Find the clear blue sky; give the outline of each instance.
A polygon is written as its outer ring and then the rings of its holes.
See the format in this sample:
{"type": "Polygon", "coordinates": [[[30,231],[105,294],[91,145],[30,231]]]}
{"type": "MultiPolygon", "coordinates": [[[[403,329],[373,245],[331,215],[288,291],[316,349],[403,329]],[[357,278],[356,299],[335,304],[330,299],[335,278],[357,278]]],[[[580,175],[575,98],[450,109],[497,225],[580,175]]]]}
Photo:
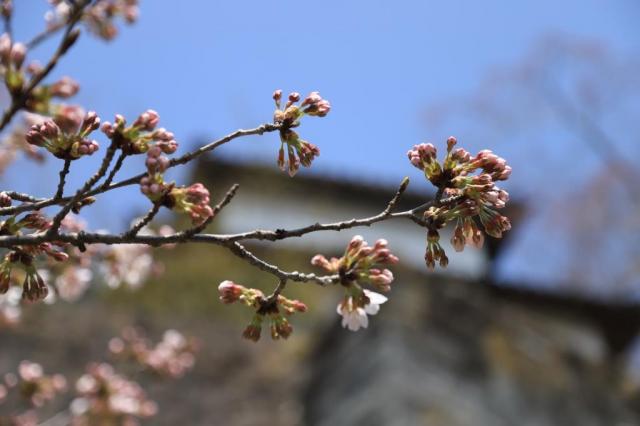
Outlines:
{"type": "MultiPolygon", "coordinates": [[[[490,70],[518,62],[536,41],[548,34],[562,32],[573,37],[600,40],[626,55],[640,51],[640,6],[635,0],[497,1],[334,1],[312,2],[276,1],[228,1],[194,0],[186,2],[142,0],[140,21],[131,27],[121,28],[121,35],[110,44],[85,36],[53,75],[71,75],[83,84],[77,101],[110,121],[116,111],[130,118],[151,107],[161,114],[161,125],[175,132],[184,149],[198,137],[211,139],[241,127],[252,127],[270,120],[273,108],[271,94],[275,88],[304,93],[317,89],[334,107],[326,119],[308,119],[301,130],[304,137],[320,146],[322,154],[314,165],[315,172],[394,184],[407,174],[420,182],[419,172],[409,166],[405,154],[410,145],[427,140],[441,142],[448,134],[456,134],[455,123],[451,129],[432,131],[421,115],[430,104],[469,93],[479,86],[490,70]]],[[[276,162],[277,135],[243,140],[220,151],[224,155],[242,160],[276,162]]],[[[46,2],[42,0],[15,1],[17,36],[25,39],[42,28],[46,2]]],[[[45,176],[39,169],[22,164],[7,177],[24,189],[42,189],[42,180],[24,179],[24,175],[45,176]]],[[[544,279],[538,270],[527,270],[515,259],[507,269],[509,278],[544,279]]],[[[93,220],[100,226],[120,227],[116,216],[102,209],[93,220]]],[[[135,189],[117,200],[131,202],[131,210],[142,211],[135,189]]],[[[86,161],[75,172],[87,172],[98,158],[86,161]]],[[[56,176],[51,168],[46,182],[51,188],[56,176]]],[[[35,52],[45,56],[52,43],[35,52]]]]}

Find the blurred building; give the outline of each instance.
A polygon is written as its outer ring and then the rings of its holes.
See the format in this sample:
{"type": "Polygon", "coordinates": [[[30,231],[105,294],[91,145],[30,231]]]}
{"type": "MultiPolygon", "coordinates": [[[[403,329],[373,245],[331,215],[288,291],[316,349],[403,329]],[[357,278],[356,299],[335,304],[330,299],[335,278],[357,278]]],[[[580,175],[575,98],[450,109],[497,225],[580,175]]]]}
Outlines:
{"type": "MultiPolygon", "coordinates": [[[[252,314],[243,306],[219,304],[216,285],[225,278],[269,292],[275,283],[272,277],[248,265],[220,247],[196,243],[156,252],[166,271],[139,289],[106,290],[98,280],[84,301],[74,304],[37,305],[27,311],[22,325],[12,330],[0,330],[0,374],[13,370],[22,358],[41,363],[47,371],[65,373],[73,381],[88,361],[105,359],[106,342],[126,325],[134,324],[154,336],[169,327],[200,338],[203,345],[194,370],[178,382],[136,375],[160,407],[160,414],[144,424],[165,425],[181,424],[250,426],[261,425],[375,426],[380,425],[496,426],[507,425],[631,425],[640,423],[639,382],[627,367],[640,323],[640,306],[633,303],[598,301],[570,294],[547,293],[521,283],[495,283],[492,272],[509,241],[488,239],[484,250],[466,249],[458,258],[451,249],[451,269],[429,273],[422,263],[426,232],[410,221],[392,220],[372,227],[340,232],[327,232],[274,243],[246,243],[257,255],[288,270],[314,271],[308,260],[315,254],[340,255],[352,234],[361,233],[371,242],[385,236],[402,261],[393,271],[396,277],[390,297],[367,329],[353,333],[341,328],[334,308],[342,296],[341,288],[321,288],[312,284],[289,285],[286,295],[306,301],[310,311],[293,317],[294,334],[285,342],[271,342],[266,335],[257,345],[239,337],[252,314]]],[[[293,180],[272,166],[241,165],[204,159],[197,164],[195,176],[210,188],[215,203],[233,182],[242,185],[235,200],[211,223],[209,232],[233,232],[261,228],[278,229],[379,214],[397,188],[350,182],[302,173],[293,180]]],[[[423,203],[430,195],[408,191],[398,209],[407,209],[423,203]]],[[[507,213],[516,223],[508,238],[517,238],[517,219],[524,207],[515,202],[507,213]]],[[[71,398],[70,393],[49,410],[57,413],[71,398]]]]}
{"type": "MultiPolygon", "coordinates": [[[[626,372],[627,356],[640,326],[640,308],[637,304],[586,299],[578,295],[549,293],[518,283],[494,283],[491,270],[499,257],[505,240],[490,239],[483,250],[466,249],[461,255],[451,250],[450,268],[435,274],[427,272],[423,263],[424,231],[409,221],[389,221],[369,229],[319,233],[281,243],[302,251],[339,254],[351,234],[361,233],[371,241],[384,235],[402,260],[391,297],[367,330],[351,333],[333,322],[306,363],[310,372],[304,403],[304,424],[315,425],[587,425],[637,424],[640,419],[633,406],[633,389],[626,372]]],[[[242,190],[217,224],[226,230],[239,231],[257,228],[274,229],[283,226],[293,227],[373,215],[382,210],[395,189],[308,175],[297,176],[293,181],[270,167],[240,166],[217,162],[203,162],[198,176],[218,185],[240,182],[242,190]]],[[[400,210],[423,204],[429,195],[409,191],[402,199],[400,210]]],[[[517,222],[524,207],[513,202],[507,215],[517,222]]]]}

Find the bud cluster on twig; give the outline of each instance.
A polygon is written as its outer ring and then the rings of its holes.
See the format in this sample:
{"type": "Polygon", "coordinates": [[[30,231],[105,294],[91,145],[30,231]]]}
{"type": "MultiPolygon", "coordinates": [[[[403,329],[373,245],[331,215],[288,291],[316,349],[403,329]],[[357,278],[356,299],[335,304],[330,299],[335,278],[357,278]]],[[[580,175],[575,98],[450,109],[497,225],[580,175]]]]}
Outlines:
{"type": "Polygon", "coordinates": [[[439,242],[439,230],[451,221],[456,223],[451,243],[456,251],[462,251],[466,245],[482,246],[484,237],[476,222],[476,217],[488,235],[498,238],[511,228],[510,220],[496,211],[504,208],[509,198],[509,194],[497,186],[497,182],[507,180],[511,173],[511,167],[507,165],[505,160],[489,150],[484,150],[473,156],[462,148],[455,148],[457,139],[451,136],[447,141],[447,151],[442,163],[438,162],[436,149],[431,143],[416,145],[408,152],[409,161],[416,167],[424,172],[426,178],[437,188],[442,196],[449,197],[447,203],[439,199],[425,211],[424,215],[429,227],[425,260],[429,269],[433,270],[437,261],[442,268],[448,266],[448,257],[439,242]]]}
{"type": "Polygon", "coordinates": [[[269,326],[272,339],[277,340],[281,338],[286,339],[292,334],[293,328],[287,318],[289,316],[297,312],[302,313],[306,312],[307,306],[299,300],[291,300],[277,293],[274,297],[265,298],[264,294],[260,290],[252,288],[247,288],[228,280],[221,283],[218,288],[220,295],[220,299],[223,303],[228,304],[240,302],[254,309],[255,313],[250,323],[245,329],[242,336],[253,341],[259,341],[264,321],[268,319],[270,326],[269,326]]]}
{"type": "Polygon", "coordinates": [[[32,145],[42,147],[58,158],[68,160],[75,160],[83,156],[91,155],[99,149],[99,145],[97,141],[88,139],[87,136],[99,127],[100,123],[100,119],[95,112],[89,111],[83,119],[79,126],[75,126],[76,123],[66,123],[67,125],[61,128],[54,120],[49,120],[39,125],[35,125],[27,132],[25,137],[27,142],[32,145]]]}
{"type": "Polygon", "coordinates": [[[310,167],[314,158],[320,155],[319,147],[300,138],[298,133],[291,129],[300,125],[300,120],[304,115],[323,117],[327,115],[331,108],[330,103],[321,97],[318,92],[311,92],[298,106],[297,104],[300,100],[300,94],[296,92],[290,93],[284,108],[281,109],[282,91],[277,89],[272,95],[277,108],[274,114],[274,123],[281,126],[279,131],[281,143],[277,163],[282,171],[288,170],[290,176],[294,176],[301,166],[310,167]],[[287,164],[285,167],[285,143],[286,149],[287,164]]]}
{"type": "MultiPolygon", "coordinates": [[[[108,41],[114,39],[118,33],[116,22],[116,18],[121,18],[128,24],[132,24],[137,20],[139,13],[138,0],[96,0],[89,6],[84,9],[81,19],[92,33],[103,39],[108,41]]],[[[72,8],[66,0],[49,0],[54,8],[45,14],[45,18],[49,31],[53,32],[65,25],[69,19],[72,12],[72,8]]]]}
{"type": "Polygon", "coordinates": [[[331,273],[337,273],[340,278],[340,283],[345,287],[345,296],[337,308],[337,313],[343,317],[342,326],[354,331],[368,326],[368,315],[375,315],[379,310],[379,306],[387,301],[386,297],[381,294],[365,289],[364,284],[373,287],[379,291],[386,292],[390,291],[394,277],[391,271],[383,266],[398,263],[398,258],[389,251],[387,241],[383,239],[377,240],[374,246],[370,246],[361,236],[357,235],[351,239],[342,257],[328,260],[322,255],[317,255],[312,258],[311,263],[331,273]]]}

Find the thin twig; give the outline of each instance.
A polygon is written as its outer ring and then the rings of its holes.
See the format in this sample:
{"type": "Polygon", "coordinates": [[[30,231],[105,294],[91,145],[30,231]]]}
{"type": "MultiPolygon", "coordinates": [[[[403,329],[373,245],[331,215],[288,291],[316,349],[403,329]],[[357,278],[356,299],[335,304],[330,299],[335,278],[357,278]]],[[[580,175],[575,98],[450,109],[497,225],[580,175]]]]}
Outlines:
{"type": "Polygon", "coordinates": [[[266,297],[267,303],[271,303],[275,302],[275,301],[285,288],[287,283],[287,279],[280,279],[279,283],[270,295],[266,297]]]}
{"type": "Polygon", "coordinates": [[[406,190],[410,182],[409,178],[405,177],[402,181],[396,193],[393,197],[389,202],[387,206],[381,214],[390,215],[402,195],[406,190]]]}
{"type": "Polygon", "coordinates": [[[12,22],[12,13],[7,13],[9,14],[3,14],[4,31],[8,34],[10,39],[13,39],[12,22]]]}
{"type": "Polygon", "coordinates": [[[127,154],[123,151],[122,151],[117,159],[115,164],[104,183],[100,186],[105,188],[109,186],[112,182],[114,178],[117,173],[121,168],[127,156],[127,154]]]}
{"type": "Polygon", "coordinates": [[[59,182],[56,193],[53,198],[57,199],[62,198],[66,181],[65,179],[70,170],[71,161],[70,159],[66,159],[63,167],[59,174],[59,182]]]}
{"type": "Polygon", "coordinates": [[[229,241],[258,240],[276,241],[293,237],[299,237],[314,232],[331,230],[336,231],[357,227],[370,226],[378,222],[384,221],[390,218],[408,218],[414,221],[421,219],[414,214],[413,210],[404,211],[404,212],[391,213],[391,211],[397,203],[400,197],[407,188],[409,182],[408,178],[404,178],[396,193],[381,213],[370,217],[324,224],[317,223],[303,227],[289,230],[282,229],[272,230],[256,230],[248,232],[223,236],[229,241]]]}
{"type": "Polygon", "coordinates": [[[35,36],[29,41],[24,45],[30,50],[36,47],[50,37],[54,35],[66,25],[65,22],[60,22],[44,30],[35,36]]]}
{"type": "Polygon", "coordinates": [[[5,191],[5,192],[8,196],[14,200],[20,201],[23,202],[31,202],[31,203],[39,201],[40,200],[28,194],[15,192],[16,191],[5,191]]]}
{"type": "Polygon", "coordinates": [[[290,280],[298,282],[313,282],[322,286],[337,282],[339,279],[339,275],[322,276],[318,276],[312,273],[308,274],[301,273],[296,271],[292,272],[288,272],[281,270],[274,265],[270,264],[256,256],[239,243],[236,242],[226,245],[232,253],[246,261],[259,269],[269,273],[275,276],[281,280],[290,280]]]}
{"type": "Polygon", "coordinates": [[[212,142],[197,149],[178,158],[170,160],[169,168],[177,165],[184,164],[205,153],[213,150],[224,144],[229,142],[232,140],[242,136],[255,135],[261,135],[267,132],[272,132],[280,129],[281,126],[276,124],[266,123],[256,128],[247,130],[238,130],[216,141],[212,142]]]}
{"type": "Polygon", "coordinates": [[[124,238],[136,236],[141,229],[152,221],[159,211],[162,205],[160,202],[156,202],[144,217],[143,217],[128,231],[124,234],[124,238]]]}
{"type": "MultiPolygon", "coordinates": [[[[257,230],[236,234],[191,234],[185,231],[163,236],[136,235],[132,237],[128,236],[93,233],[52,234],[48,233],[23,235],[19,236],[0,236],[0,247],[9,247],[17,245],[33,245],[45,242],[59,241],[75,245],[100,243],[105,244],[145,244],[155,246],[176,243],[194,242],[224,245],[246,240],[260,240],[275,241],[294,237],[298,237],[315,232],[333,230],[337,231],[356,227],[369,226],[375,223],[398,218],[408,219],[426,227],[426,222],[410,210],[393,213],[387,213],[387,207],[398,199],[395,195],[385,209],[380,214],[366,218],[323,224],[318,223],[304,227],[288,230],[281,229],[275,230],[257,230]]],[[[221,209],[226,200],[230,200],[233,191],[230,190],[219,204],[221,209]]]]}
{"type": "Polygon", "coordinates": [[[52,219],[52,225],[46,233],[50,235],[56,235],[62,221],[71,210],[75,206],[77,202],[81,200],[97,181],[103,177],[110,165],[117,148],[117,145],[113,140],[108,148],[101,165],[97,172],[89,179],[85,183],[82,188],[78,190],[75,194],[52,219]]]}

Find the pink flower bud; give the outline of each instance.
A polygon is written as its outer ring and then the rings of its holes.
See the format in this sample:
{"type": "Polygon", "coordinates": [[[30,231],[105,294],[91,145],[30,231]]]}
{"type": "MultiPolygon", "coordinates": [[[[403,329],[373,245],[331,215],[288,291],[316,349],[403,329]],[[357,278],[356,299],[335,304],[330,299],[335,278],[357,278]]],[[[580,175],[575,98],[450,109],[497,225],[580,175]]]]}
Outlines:
{"type": "Polygon", "coordinates": [[[447,140],[447,151],[450,152],[457,143],[457,139],[453,136],[450,136],[447,140]]]}
{"type": "Polygon", "coordinates": [[[42,146],[45,144],[46,140],[40,131],[38,126],[33,126],[31,130],[28,131],[25,135],[25,139],[29,144],[37,146],[42,146]]]}
{"type": "Polygon", "coordinates": [[[159,121],[159,116],[157,112],[153,110],[149,109],[140,115],[132,125],[148,131],[152,131],[157,125],[159,121]]]}
{"type": "Polygon", "coordinates": [[[245,287],[228,280],[219,283],[218,290],[220,294],[220,299],[223,303],[228,304],[238,301],[240,297],[246,289],[245,287]]]}
{"type": "Polygon", "coordinates": [[[311,260],[311,264],[315,266],[320,267],[324,269],[329,271],[332,269],[331,266],[330,262],[324,256],[320,254],[316,254],[311,260]]]}
{"type": "Polygon", "coordinates": [[[289,102],[294,103],[299,101],[300,99],[300,94],[297,92],[293,92],[289,94],[288,98],[289,102]]]}
{"type": "Polygon", "coordinates": [[[56,138],[59,134],[60,133],[60,129],[54,121],[50,120],[45,122],[40,126],[40,132],[42,136],[48,139],[56,138]]]}
{"type": "Polygon", "coordinates": [[[14,43],[11,49],[11,60],[16,68],[20,68],[22,65],[26,56],[27,48],[23,43],[14,43]]]}
{"type": "Polygon", "coordinates": [[[3,33],[0,37],[0,57],[4,65],[8,65],[10,60],[11,51],[12,43],[11,39],[8,33],[3,33]]]}
{"type": "Polygon", "coordinates": [[[87,134],[99,128],[100,124],[100,119],[95,111],[89,111],[86,115],[81,126],[80,132],[87,134]]]}
{"type": "Polygon", "coordinates": [[[68,98],[75,95],[79,90],[79,85],[76,81],[69,77],[65,76],[55,83],[50,86],[50,91],[52,96],[63,98],[68,98]]]}
{"type": "Polygon", "coordinates": [[[115,128],[113,124],[109,122],[104,122],[102,125],[101,129],[104,134],[109,138],[112,138],[115,134],[115,128]]]}

